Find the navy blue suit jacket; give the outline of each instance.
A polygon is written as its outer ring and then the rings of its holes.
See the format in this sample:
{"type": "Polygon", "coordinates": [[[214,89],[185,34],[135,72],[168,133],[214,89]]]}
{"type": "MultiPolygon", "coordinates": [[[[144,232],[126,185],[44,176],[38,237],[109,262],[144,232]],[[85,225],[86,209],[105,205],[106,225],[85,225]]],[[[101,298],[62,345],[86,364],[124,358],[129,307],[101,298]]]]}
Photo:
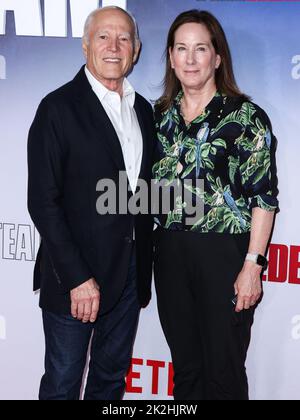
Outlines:
{"type": "MultiPolygon", "coordinates": [[[[100,314],[109,311],[117,302],[123,290],[127,275],[131,253],[133,228],[135,228],[137,259],[137,284],[139,299],[142,307],[148,303],[151,293],[152,261],[152,231],[153,225],[151,215],[99,215],[96,210],[96,203],[100,193],[96,191],[97,181],[106,178],[113,180],[118,188],[119,182],[119,171],[126,171],[119,139],[108,117],[88,81],[83,66],[74,80],[48,95],[41,102],[29,133],[28,146],[28,208],[33,221],[42,237],[34,272],[34,290],[40,289],[40,306],[44,309],[58,313],[70,313],[70,291],[93,276],[99,284],[101,293],[100,314]]],[[[154,135],[153,115],[151,105],[137,93],[134,108],[135,108],[143,138],[143,153],[140,177],[150,183],[154,135]]]]}

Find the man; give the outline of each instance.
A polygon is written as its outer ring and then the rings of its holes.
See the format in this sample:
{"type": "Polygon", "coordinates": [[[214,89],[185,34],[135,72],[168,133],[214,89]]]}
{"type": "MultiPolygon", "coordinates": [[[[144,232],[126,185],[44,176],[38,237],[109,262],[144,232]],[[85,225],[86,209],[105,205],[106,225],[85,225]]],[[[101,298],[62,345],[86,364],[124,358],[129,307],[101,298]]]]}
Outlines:
{"type": "Polygon", "coordinates": [[[150,215],[114,214],[100,215],[96,210],[98,194],[95,187],[100,179],[113,180],[118,193],[120,171],[126,171],[130,188],[129,199],[135,191],[138,177],[149,182],[151,175],[153,132],[152,109],[148,102],[135,92],[126,78],[138,56],[140,45],[135,21],[127,12],[117,7],[107,7],[93,12],[86,21],[83,43],[86,64],[71,82],[50,94],[41,102],[29,133],[28,150],[29,183],[28,194],[28,208],[42,239],[34,272],[34,290],[40,288],[40,305],[42,309],[46,345],[45,373],[41,381],[39,398],[71,400],[79,398],[90,338],[93,332],[85,399],[104,400],[121,399],[125,388],[125,377],[130,361],[140,308],[149,302],[152,271],[152,247],[151,242],[152,220],[150,215]]]}

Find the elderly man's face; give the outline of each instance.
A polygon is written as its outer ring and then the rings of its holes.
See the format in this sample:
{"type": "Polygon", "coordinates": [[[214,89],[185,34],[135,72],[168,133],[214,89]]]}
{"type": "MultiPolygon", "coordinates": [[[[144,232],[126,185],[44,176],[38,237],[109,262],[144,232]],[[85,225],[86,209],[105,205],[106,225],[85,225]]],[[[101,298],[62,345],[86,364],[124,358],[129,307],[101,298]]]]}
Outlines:
{"type": "Polygon", "coordinates": [[[86,57],[88,69],[94,76],[98,80],[109,89],[117,91],[121,94],[122,90],[123,79],[130,70],[138,55],[139,45],[135,49],[134,32],[134,28],[129,18],[122,11],[110,9],[111,10],[101,10],[96,16],[91,24],[88,43],[84,39],[83,46],[83,50],[86,57]]]}

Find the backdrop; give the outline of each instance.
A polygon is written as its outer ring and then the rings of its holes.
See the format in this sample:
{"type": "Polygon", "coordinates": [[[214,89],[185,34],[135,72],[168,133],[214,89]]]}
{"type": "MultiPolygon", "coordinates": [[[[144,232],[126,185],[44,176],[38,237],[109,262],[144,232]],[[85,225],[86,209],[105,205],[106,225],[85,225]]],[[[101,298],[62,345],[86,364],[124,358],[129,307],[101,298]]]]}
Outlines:
{"type": "MultiPolygon", "coordinates": [[[[264,284],[264,300],[257,311],[247,363],[251,399],[266,399],[271,400],[300,399],[300,247],[299,210],[300,200],[298,187],[300,146],[299,140],[300,124],[299,106],[300,98],[300,2],[161,0],[98,1],[94,0],[0,0],[0,201],[0,399],[36,399],[43,368],[44,345],[40,311],[38,307],[38,296],[32,293],[32,274],[39,238],[26,209],[26,185],[27,181],[26,152],[27,133],[38,105],[43,96],[73,78],[84,61],[81,49],[81,37],[84,20],[89,12],[100,5],[117,4],[131,11],[139,23],[143,47],[140,60],[130,78],[137,90],[149,100],[157,98],[161,91],[160,84],[164,69],[162,57],[168,28],[178,13],[191,8],[205,9],[214,13],[222,23],[230,43],[237,80],[241,89],[250,95],[270,116],[279,143],[277,156],[278,162],[281,211],[278,216],[270,250],[270,265],[264,284]]],[[[155,292],[148,308],[142,312],[134,352],[132,367],[127,380],[126,399],[170,399],[172,391],[172,369],[170,356],[157,316],[155,292]]]]}

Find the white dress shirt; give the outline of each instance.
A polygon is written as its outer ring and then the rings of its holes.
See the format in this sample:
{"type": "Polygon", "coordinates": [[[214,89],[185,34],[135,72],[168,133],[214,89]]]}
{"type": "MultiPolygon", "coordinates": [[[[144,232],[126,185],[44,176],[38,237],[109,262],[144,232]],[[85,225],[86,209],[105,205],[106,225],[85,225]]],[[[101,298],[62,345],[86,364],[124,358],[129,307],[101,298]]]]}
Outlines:
{"type": "Polygon", "coordinates": [[[143,150],[143,143],[141,131],[134,107],[135,97],[135,91],[129,82],[125,77],[123,84],[123,98],[116,92],[108,90],[105,86],[94,77],[89,70],[85,66],[85,72],[88,80],[92,88],[105,110],[118,136],[122,150],[127,175],[132,192],[135,193],[141,166],[143,150]]]}

